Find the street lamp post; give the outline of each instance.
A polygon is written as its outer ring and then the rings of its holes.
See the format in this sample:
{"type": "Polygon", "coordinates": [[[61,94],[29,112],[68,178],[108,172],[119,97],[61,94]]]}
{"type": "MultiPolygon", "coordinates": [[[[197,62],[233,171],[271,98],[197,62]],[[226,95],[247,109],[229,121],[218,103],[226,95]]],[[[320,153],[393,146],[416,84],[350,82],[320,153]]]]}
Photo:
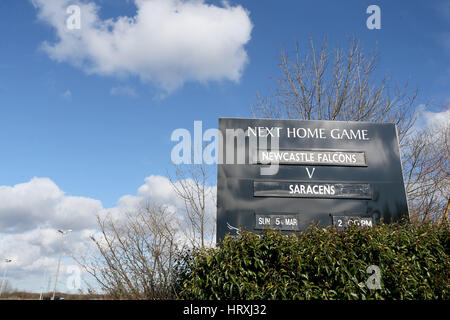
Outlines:
{"type": "Polygon", "coordinates": [[[55,298],[56,290],[59,274],[61,260],[63,251],[64,243],[64,235],[66,235],[68,233],[72,232],[72,230],[63,230],[59,229],[58,232],[62,234],[62,242],[59,256],[57,269],[55,282],[54,287],[53,295],[52,300],[56,299],[55,298]]]}
{"type": "Polygon", "coordinates": [[[0,297],[1,297],[3,293],[4,287],[6,287],[6,278],[8,263],[12,262],[12,260],[10,259],[4,259],[5,264],[4,273],[2,278],[2,282],[0,288],[0,297]]]}
{"type": "MultiPolygon", "coordinates": [[[[39,300],[42,300],[43,296],[44,289],[45,289],[43,284],[40,288],[41,292],[40,291],[40,296],[39,300]]],[[[44,281],[46,281],[47,277],[47,269],[45,269],[44,274],[44,281]]],[[[47,290],[48,293],[49,289],[49,287],[47,290]]]]}

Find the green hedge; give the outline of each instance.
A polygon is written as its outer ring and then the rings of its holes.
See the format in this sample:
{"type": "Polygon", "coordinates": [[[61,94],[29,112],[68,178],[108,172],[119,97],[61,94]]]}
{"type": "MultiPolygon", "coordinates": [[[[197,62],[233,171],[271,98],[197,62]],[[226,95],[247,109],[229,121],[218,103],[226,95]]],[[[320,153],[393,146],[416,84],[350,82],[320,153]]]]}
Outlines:
{"type": "Polygon", "coordinates": [[[313,226],[299,236],[293,235],[286,236],[270,230],[259,235],[244,231],[237,237],[227,237],[217,249],[197,250],[185,257],[183,267],[178,269],[179,297],[183,299],[449,299],[449,225],[415,225],[407,224],[382,224],[371,228],[351,227],[341,233],[330,227],[325,229],[313,226]],[[381,274],[381,289],[369,289],[366,284],[372,273],[367,273],[367,268],[372,265],[378,266],[381,274]]]}

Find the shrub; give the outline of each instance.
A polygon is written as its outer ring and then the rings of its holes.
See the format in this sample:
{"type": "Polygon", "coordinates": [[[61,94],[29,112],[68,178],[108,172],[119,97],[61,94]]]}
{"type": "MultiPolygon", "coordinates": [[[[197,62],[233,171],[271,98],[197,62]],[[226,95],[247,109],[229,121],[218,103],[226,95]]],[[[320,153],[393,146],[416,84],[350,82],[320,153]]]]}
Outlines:
{"type": "Polygon", "coordinates": [[[331,227],[323,229],[313,225],[305,232],[298,235],[283,235],[273,230],[267,230],[259,235],[244,231],[237,237],[227,236],[217,248],[194,251],[184,259],[184,266],[178,276],[178,296],[183,299],[449,299],[449,289],[448,274],[450,263],[448,259],[450,242],[448,224],[436,225],[428,224],[416,225],[406,224],[381,224],[372,228],[351,227],[341,233],[331,227]],[[368,278],[372,275],[366,271],[371,264],[380,268],[381,289],[369,289],[367,285],[368,278]]]}

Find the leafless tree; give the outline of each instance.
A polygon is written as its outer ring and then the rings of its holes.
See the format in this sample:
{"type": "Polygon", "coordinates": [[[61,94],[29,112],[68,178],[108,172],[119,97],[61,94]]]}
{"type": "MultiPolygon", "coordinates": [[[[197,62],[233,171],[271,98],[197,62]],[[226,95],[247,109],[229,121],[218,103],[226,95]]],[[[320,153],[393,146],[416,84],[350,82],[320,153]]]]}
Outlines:
{"type": "Polygon", "coordinates": [[[318,48],[311,37],[307,50],[302,50],[296,41],[295,46],[295,53],[292,58],[283,48],[279,60],[280,76],[276,80],[277,86],[268,97],[257,94],[256,105],[250,106],[254,117],[312,120],[333,120],[381,122],[391,122],[397,125],[403,158],[405,185],[407,191],[411,216],[416,222],[429,219],[435,220],[442,216],[448,215],[449,195],[449,124],[437,128],[412,130],[417,116],[415,105],[417,96],[417,90],[410,91],[407,84],[400,87],[387,76],[380,78],[376,72],[378,64],[378,55],[376,51],[370,54],[366,54],[358,41],[352,37],[346,49],[338,48],[332,50],[328,47],[328,43],[325,39],[318,48]]]}
{"type": "Polygon", "coordinates": [[[315,42],[310,37],[309,48],[302,51],[297,41],[295,45],[295,54],[293,58],[282,48],[279,64],[281,75],[276,81],[278,86],[273,92],[273,97],[257,95],[257,103],[251,107],[252,114],[257,117],[298,119],[309,120],[335,120],[354,121],[391,122],[397,125],[401,141],[414,122],[414,103],[416,99],[417,91],[409,92],[407,84],[401,87],[395,84],[386,75],[378,81],[376,72],[378,61],[377,51],[367,56],[355,38],[350,39],[347,50],[339,48],[331,50],[326,39],[317,49],[315,42]]]}
{"type": "Polygon", "coordinates": [[[431,128],[423,128],[412,133],[405,139],[405,143],[403,149],[403,160],[405,183],[408,195],[411,218],[415,221],[436,221],[447,218],[450,198],[450,182],[449,165],[450,151],[449,147],[450,127],[449,129],[450,118],[447,123],[438,124],[431,128]]]}
{"type": "MultiPolygon", "coordinates": [[[[106,295],[114,299],[165,299],[176,298],[176,279],[173,278],[178,258],[186,245],[186,240],[190,242],[190,247],[207,246],[209,240],[212,244],[215,227],[212,211],[215,207],[214,188],[208,185],[208,172],[205,164],[184,167],[178,166],[175,171],[176,179],[170,179],[175,192],[174,197],[179,196],[184,208],[177,208],[178,212],[163,206],[146,204],[139,209],[118,215],[108,215],[98,218],[99,233],[91,237],[94,245],[91,252],[85,252],[81,255],[73,257],[85,271],[94,278],[95,282],[106,295]]],[[[96,292],[95,287],[90,286],[88,292],[96,292]]]]}
{"type": "Polygon", "coordinates": [[[208,186],[209,172],[206,164],[194,165],[179,165],[175,166],[175,178],[170,178],[171,183],[176,195],[182,200],[184,207],[182,210],[182,226],[179,227],[184,233],[186,238],[195,248],[199,245],[204,249],[206,242],[212,243],[215,230],[215,220],[211,211],[215,209],[215,188],[208,186]]]}
{"type": "Polygon", "coordinates": [[[176,215],[165,207],[153,206],[148,205],[140,210],[128,213],[123,217],[118,219],[108,216],[98,219],[100,234],[91,237],[96,249],[92,254],[74,259],[93,277],[104,292],[115,299],[167,299],[175,297],[172,286],[172,271],[177,250],[177,242],[176,215]]]}

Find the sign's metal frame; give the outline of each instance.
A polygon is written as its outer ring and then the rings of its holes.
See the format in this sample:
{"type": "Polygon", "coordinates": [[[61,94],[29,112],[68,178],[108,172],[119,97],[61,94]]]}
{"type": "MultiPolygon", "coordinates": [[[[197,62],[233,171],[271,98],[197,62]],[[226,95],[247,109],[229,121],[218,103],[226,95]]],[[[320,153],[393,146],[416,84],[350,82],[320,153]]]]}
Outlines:
{"type": "MultiPolygon", "coordinates": [[[[217,197],[217,241],[221,241],[226,233],[237,234],[241,227],[253,232],[261,232],[256,227],[256,214],[267,215],[290,215],[298,217],[303,224],[298,231],[304,231],[307,222],[318,223],[322,226],[333,225],[333,216],[372,218],[373,223],[395,221],[409,217],[409,208],[404,185],[403,165],[401,159],[398,131],[394,123],[373,123],[369,122],[269,119],[219,118],[219,129],[224,137],[227,129],[245,130],[249,127],[286,128],[305,128],[313,130],[317,128],[346,130],[371,130],[370,141],[352,141],[334,140],[328,136],[325,142],[312,142],[305,139],[282,137],[275,151],[308,152],[363,152],[365,165],[354,165],[347,163],[299,163],[293,162],[279,163],[279,173],[274,176],[263,176],[259,173],[261,168],[267,168],[272,163],[258,160],[259,148],[245,150],[246,164],[231,164],[218,162],[217,197]],[[268,197],[254,196],[254,182],[265,181],[301,183],[346,183],[369,184],[372,197],[361,199],[332,197],[328,194],[326,198],[310,197],[268,197]],[[299,174],[302,168],[307,168],[317,167],[314,178],[299,174]]],[[[223,144],[219,149],[219,154],[226,158],[223,144]]],[[[240,151],[234,147],[234,156],[240,151]]],[[[270,146],[263,151],[271,151],[270,146]]],[[[248,143],[249,136],[244,139],[248,143]]]]}

